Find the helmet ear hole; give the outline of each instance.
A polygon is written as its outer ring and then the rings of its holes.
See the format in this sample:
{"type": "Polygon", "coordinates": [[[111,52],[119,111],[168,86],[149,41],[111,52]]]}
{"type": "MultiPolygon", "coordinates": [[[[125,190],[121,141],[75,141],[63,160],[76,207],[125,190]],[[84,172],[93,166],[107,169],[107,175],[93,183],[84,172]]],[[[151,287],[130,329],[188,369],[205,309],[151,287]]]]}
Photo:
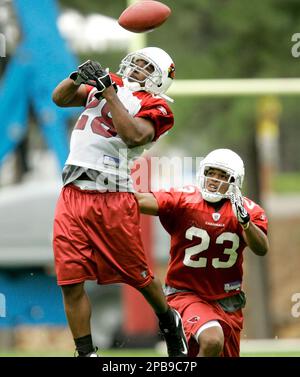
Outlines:
{"type": "Polygon", "coordinates": [[[235,183],[235,177],[231,176],[229,182],[230,183],[235,183]]]}

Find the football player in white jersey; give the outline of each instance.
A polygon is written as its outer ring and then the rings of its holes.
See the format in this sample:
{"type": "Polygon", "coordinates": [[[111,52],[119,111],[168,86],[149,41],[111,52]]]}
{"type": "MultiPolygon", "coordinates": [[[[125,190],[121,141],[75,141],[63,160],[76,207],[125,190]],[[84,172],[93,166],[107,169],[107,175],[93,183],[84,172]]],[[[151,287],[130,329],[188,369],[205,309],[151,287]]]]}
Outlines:
{"type": "Polygon", "coordinates": [[[64,80],[53,91],[53,101],[59,106],[81,106],[85,107],[72,132],[69,155],[63,171],[63,180],[64,186],[57,204],[54,223],[54,238],[53,243],[58,284],[62,287],[66,314],[79,356],[92,356],[96,355],[92,340],[90,324],[91,307],[83,285],[86,280],[97,280],[98,284],[126,283],[139,290],[154,310],[159,320],[159,326],[166,340],[169,356],[182,357],[187,355],[186,340],[179,313],[168,306],[159,281],[153,274],[147,263],[141,240],[139,220],[139,211],[130,176],[128,161],[138,157],[172,127],[174,122],[173,114],[166,101],[167,97],[165,93],[171,84],[175,74],[175,66],[169,55],[160,48],[148,47],[127,55],[121,62],[118,74],[110,73],[102,68],[100,64],[90,60],[79,66],[77,71],[64,80]]]}

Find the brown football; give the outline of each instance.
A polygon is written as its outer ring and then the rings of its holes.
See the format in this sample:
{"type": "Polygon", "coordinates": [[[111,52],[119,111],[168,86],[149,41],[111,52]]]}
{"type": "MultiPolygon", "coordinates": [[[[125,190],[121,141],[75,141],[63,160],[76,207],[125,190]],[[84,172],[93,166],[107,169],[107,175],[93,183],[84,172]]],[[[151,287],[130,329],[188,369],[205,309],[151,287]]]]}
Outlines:
{"type": "Polygon", "coordinates": [[[147,0],[143,0],[136,3],[128,7],[123,11],[118,20],[119,25],[125,29],[129,31],[137,33],[148,32],[158,27],[165,22],[171,13],[171,9],[164,4],[158,1],[147,0]]]}

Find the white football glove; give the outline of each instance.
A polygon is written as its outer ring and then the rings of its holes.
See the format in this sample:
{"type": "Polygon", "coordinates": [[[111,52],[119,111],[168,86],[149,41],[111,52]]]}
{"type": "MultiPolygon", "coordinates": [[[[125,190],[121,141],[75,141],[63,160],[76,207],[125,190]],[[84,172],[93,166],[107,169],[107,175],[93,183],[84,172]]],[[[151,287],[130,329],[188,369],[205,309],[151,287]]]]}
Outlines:
{"type": "Polygon", "coordinates": [[[238,221],[242,226],[244,229],[248,229],[250,221],[250,216],[244,206],[244,200],[241,192],[239,188],[237,187],[236,187],[234,192],[230,194],[230,199],[232,206],[233,211],[238,221]]]}

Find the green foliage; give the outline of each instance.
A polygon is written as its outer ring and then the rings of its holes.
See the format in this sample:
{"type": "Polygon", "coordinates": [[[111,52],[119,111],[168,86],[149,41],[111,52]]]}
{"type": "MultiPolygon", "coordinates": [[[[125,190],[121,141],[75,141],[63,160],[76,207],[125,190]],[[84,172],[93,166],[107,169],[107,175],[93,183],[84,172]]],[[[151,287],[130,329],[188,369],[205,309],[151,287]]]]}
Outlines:
{"type": "Polygon", "coordinates": [[[300,189],[300,174],[298,173],[282,173],[274,176],[273,184],[274,190],[275,192],[280,193],[298,193],[299,195],[300,189]]]}

